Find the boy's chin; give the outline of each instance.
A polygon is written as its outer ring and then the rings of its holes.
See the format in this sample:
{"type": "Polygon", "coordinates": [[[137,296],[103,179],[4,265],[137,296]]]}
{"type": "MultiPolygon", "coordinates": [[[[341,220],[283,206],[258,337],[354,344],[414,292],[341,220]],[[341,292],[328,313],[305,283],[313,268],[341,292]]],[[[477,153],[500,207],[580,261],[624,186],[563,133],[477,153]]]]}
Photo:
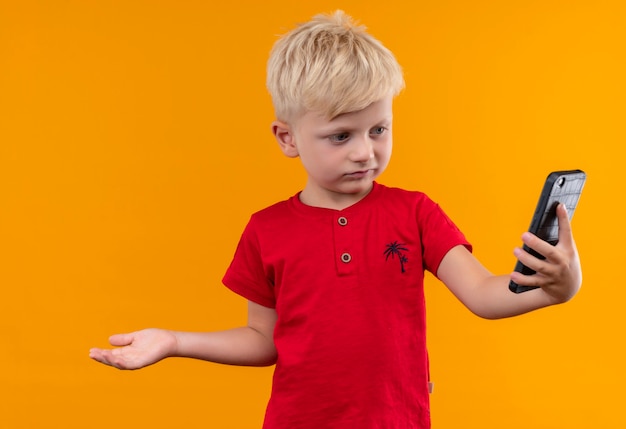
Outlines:
{"type": "Polygon", "coordinates": [[[373,179],[369,178],[369,179],[352,180],[342,183],[338,188],[338,193],[342,193],[348,195],[360,196],[369,193],[373,186],[373,179]]]}

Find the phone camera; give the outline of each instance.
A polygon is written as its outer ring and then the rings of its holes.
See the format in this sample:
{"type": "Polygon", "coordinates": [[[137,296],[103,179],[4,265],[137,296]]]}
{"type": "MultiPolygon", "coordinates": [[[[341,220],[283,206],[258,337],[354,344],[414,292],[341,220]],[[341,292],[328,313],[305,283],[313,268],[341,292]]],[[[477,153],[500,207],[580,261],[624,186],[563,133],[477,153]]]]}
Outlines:
{"type": "Polygon", "coordinates": [[[557,182],[557,186],[562,187],[565,183],[565,177],[560,177],[562,178],[559,178],[557,182]]]}

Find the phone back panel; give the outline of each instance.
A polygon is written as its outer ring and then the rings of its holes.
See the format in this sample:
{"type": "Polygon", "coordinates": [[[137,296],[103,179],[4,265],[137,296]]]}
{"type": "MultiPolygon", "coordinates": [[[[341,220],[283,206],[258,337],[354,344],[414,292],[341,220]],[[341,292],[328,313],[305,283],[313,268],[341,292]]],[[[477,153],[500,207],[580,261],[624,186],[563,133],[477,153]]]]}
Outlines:
{"type": "MultiPolygon", "coordinates": [[[[582,170],[555,171],[548,175],[543,188],[530,225],[529,231],[553,245],[558,244],[558,220],[556,214],[556,209],[559,203],[563,203],[567,208],[569,219],[571,220],[577,206],[587,176],[582,170]]],[[[510,290],[516,293],[526,292],[537,287],[521,286],[512,281],[509,286],[510,290]]],[[[514,270],[529,276],[536,272],[518,261],[514,270]]],[[[544,260],[544,256],[524,245],[524,249],[533,255],[544,260]]]]}
{"type": "Polygon", "coordinates": [[[579,170],[574,171],[556,172],[550,174],[546,180],[540,199],[529,230],[544,240],[549,242],[554,245],[558,242],[558,223],[556,215],[556,208],[560,202],[566,206],[570,220],[573,216],[586,179],[585,173],[579,170]]]}

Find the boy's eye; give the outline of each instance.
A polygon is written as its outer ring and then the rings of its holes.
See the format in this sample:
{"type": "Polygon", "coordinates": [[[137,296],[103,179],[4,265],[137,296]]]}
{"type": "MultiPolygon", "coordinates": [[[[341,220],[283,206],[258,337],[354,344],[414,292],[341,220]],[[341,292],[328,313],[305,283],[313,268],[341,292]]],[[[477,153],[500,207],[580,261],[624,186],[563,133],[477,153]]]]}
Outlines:
{"type": "Polygon", "coordinates": [[[384,133],[385,132],[385,128],[383,127],[376,127],[371,130],[371,134],[379,135],[384,133]]]}
{"type": "Polygon", "coordinates": [[[349,138],[349,134],[347,133],[341,133],[337,134],[330,136],[330,140],[334,143],[340,143],[344,142],[349,138]]]}

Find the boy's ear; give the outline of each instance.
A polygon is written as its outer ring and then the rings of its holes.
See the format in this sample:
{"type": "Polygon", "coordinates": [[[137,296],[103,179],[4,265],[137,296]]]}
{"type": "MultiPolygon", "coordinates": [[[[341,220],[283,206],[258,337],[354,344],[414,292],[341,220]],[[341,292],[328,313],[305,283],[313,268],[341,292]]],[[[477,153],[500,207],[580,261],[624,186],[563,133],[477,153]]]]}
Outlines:
{"type": "Polygon", "coordinates": [[[272,123],[271,128],[272,132],[276,139],[283,153],[288,157],[293,158],[298,157],[298,151],[297,147],[295,143],[294,135],[290,126],[284,122],[276,120],[272,123]]]}

